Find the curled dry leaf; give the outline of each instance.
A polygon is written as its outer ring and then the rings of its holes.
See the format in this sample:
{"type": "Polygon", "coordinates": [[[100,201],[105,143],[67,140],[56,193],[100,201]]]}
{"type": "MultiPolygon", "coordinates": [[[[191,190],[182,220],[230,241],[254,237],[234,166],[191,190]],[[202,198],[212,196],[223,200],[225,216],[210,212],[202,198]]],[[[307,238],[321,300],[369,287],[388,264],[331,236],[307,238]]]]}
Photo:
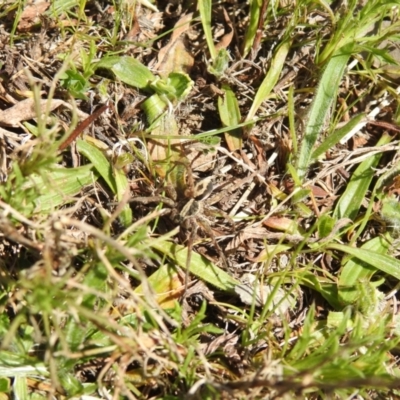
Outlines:
{"type": "Polygon", "coordinates": [[[263,224],[269,228],[274,229],[292,234],[298,233],[297,226],[297,222],[292,219],[285,217],[276,216],[272,216],[263,222],[263,224]]]}
{"type": "Polygon", "coordinates": [[[216,50],[225,49],[229,46],[233,38],[234,31],[233,26],[233,25],[225,8],[223,8],[223,10],[225,21],[230,30],[228,33],[224,34],[219,42],[216,46],[216,50]]]}
{"type": "Polygon", "coordinates": [[[184,34],[190,27],[190,23],[192,19],[193,13],[190,13],[180,18],[176,24],[169,43],[159,51],[158,60],[155,68],[162,77],[167,77],[170,72],[180,72],[189,73],[194,63],[194,57],[188,52],[184,43],[184,34]]]}

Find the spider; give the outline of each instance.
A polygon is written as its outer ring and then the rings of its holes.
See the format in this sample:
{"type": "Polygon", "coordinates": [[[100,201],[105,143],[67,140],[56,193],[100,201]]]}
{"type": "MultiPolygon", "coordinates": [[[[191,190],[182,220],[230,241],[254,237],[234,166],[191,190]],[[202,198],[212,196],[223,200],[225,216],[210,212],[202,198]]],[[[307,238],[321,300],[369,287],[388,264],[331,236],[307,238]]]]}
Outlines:
{"type": "MultiPolygon", "coordinates": [[[[204,201],[209,197],[213,190],[212,178],[210,177],[204,179],[195,184],[192,171],[188,162],[176,161],[174,168],[181,167],[176,173],[177,179],[176,188],[169,185],[164,189],[168,197],[159,195],[146,197],[134,197],[129,202],[140,203],[145,205],[162,203],[168,211],[167,215],[172,222],[180,227],[180,232],[184,235],[183,242],[187,242],[188,250],[188,254],[186,262],[186,286],[187,282],[187,276],[190,264],[192,247],[197,235],[199,228],[210,238],[218,254],[225,269],[227,269],[228,265],[225,255],[218,243],[212,230],[208,216],[215,215],[215,211],[204,201]],[[183,174],[187,179],[182,179],[183,174]]],[[[216,213],[223,215],[233,227],[234,224],[230,217],[220,210],[216,213]]]]}

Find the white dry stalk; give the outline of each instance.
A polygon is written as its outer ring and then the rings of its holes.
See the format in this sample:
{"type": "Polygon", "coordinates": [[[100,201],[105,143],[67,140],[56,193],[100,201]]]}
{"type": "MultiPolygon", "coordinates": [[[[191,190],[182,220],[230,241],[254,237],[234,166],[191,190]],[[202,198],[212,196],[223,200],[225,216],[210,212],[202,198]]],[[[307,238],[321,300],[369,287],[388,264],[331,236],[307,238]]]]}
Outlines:
{"type": "MultiPolygon", "coordinates": [[[[387,99],[387,92],[386,92],[383,99],[378,106],[373,109],[368,115],[349,132],[340,140],[340,144],[344,144],[357,133],[367,125],[370,121],[374,121],[376,116],[380,113],[381,110],[390,104],[390,100],[387,99]]],[[[396,89],[396,93],[400,95],[400,87],[399,85],[396,89]]],[[[374,101],[369,104],[372,104],[376,101],[374,101]]]]}
{"type": "Polygon", "coordinates": [[[254,188],[255,187],[255,183],[256,182],[252,181],[237,203],[236,204],[232,209],[229,214],[230,217],[234,217],[242,205],[244,201],[246,201],[249,195],[254,188]]]}
{"type": "Polygon", "coordinates": [[[317,181],[321,180],[326,177],[330,175],[339,169],[345,167],[349,165],[354,165],[360,163],[365,160],[376,154],[385,152],[394,151],[398,150],[399,141],[391,143],[387,145],[381,146],[377,148],[362,148],[355,150],[345,158],[342,162],[338,163],[337,159],[331,160],[328,162],[322,162],[325,164],[331,164],[332,166],[324,169],[313,179],[307,182],[306,182],[305,186],[314,184],[317,181]],[[350,158],[357,154],[362,154],[359,156],[354,158],[350,158]]]}

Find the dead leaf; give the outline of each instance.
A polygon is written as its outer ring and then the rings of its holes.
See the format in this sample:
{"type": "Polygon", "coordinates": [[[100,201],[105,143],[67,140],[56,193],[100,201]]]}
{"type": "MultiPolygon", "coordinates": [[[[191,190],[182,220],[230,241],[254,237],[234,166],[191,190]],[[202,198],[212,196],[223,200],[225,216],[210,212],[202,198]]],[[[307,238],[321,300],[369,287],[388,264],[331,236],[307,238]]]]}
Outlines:
{"type": "Polygon", "coordinates": [[[233,25],[225,8],[223,8],[223,10],[225,21],[227,25],[230,29],[230,31],[224,35],[222,37],[219,43],[215,46],[216,50],[225,49],[229,46],[233,38],[234,31],[233,26],[233,25]]]}
{"type": "MultiPolygon", "coordinates": [[[[0,110],[0,125],[4,126],[13,127],[18,127],[20,122],[36,118],[37,116],[35,104],[35,100],[32,98],[28,98],[23,100],[11,107],[5,110],[0,110]]],[[[48,112],[52,111],[62,105],[72,110],[73,108],[71,105],[62,100],[56,99],[44,99],[40,101],[40,110],[44,111],[48,108],[48,112]]],[[[76,110],[80,118],[87,118],[87,114],[80,111],[76,110]]]]}
{"type": "Polygon", "coordinates": [[[291,233],[295,233],[297,230],[297,223],[293,220],[289,218],[285,217],[272,216],[263,222],[263,225],[276,230],[291,233]]]}
{"type": "Polygon", "coordinates": [[[177,124],[172,114],[168,113],[161,117],[158,125],[153,130],[151,134],[162,138],[153,139],[149,140],[147,144],[148,150],[152,160],[154,163],[154,167],[158,175],[163,178],[166,176],[170,168],[169,161],[173,159],[179,158],[180,152],[180,140],[175,138],[179,136],[179,132],[177,124]]]}
{"type": "Polygon", "coordinates": [[[183,35],[190,27],[190,23],[192,19],[193,13],[190,13],[180,18],[180,19],[176,24],[171,37],[170,42],[159,51],[158,61],[155,67],[161,77],[167,77],[170,72],[180,72],[189,73],[194,63],[194,57],[188,52],[184,43],[184,39],[183,35]]]}
{"type": "Polygon", "coordinates": [[[40,24],[41,20],[40,17],[46,10],[50,5],[50,3],[45,1],[35,2],[35,4],[27,5],[21,15],[17,28],[17,30],[21,32],[25,32],[29,31],[36,25],[40,24]]]}
{"type": "Polygon", "coordinates": [[[309,188],[310,188],[312,193],[315,198],[325,198],[330,196],[330,194],[326,191],[320,187],[315,185],[310,185],[309,188]]]}
{"type": "Polygon", "coordinates": [[[182,145],[186,158],[189,160],[192,170],[198,172],[205,172],[213,169],[215,165],[216,151],[214,151],[214,146],[210,146],[206,144],[199,142],[193,142],[187,145],[184,142],[182,145]]]}

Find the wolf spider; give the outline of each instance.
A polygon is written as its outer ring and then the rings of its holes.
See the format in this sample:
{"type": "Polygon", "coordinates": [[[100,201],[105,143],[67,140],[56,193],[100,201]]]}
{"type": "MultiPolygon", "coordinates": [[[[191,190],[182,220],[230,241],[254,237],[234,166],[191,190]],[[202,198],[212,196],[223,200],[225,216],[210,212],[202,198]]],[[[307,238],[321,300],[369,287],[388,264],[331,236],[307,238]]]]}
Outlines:
{"type": "MultiPolygon", "coordinates": [[[[168,197],[158,195],[146,197],[135,197],[129,201],[146,205],[163,203],[168,211],[167,215],[172,222],[180,227],[180,232],[185,234],[183,242],[187,242],[188,254],[186,262],[186,274],[188,274],[191,258],[192,247],[200,227],[211,240],[218,254],[225,269],[227,269],[228,265],[225,255],[218,243],[210,225],[207,215],[215,215],[215,211],[204,201],[209,197],[213,190],[212,178],[210,177],[204,179],[195,184],[191,168],[188,163],[180,162],[175,163],[182,166],[186,169],[187,178],[184,187],[174,189],[169,183],[165,190],[168,197]]],[[[234,224],[230,217],[221,211],[217,211],[233,226],[234,224]]]]}

